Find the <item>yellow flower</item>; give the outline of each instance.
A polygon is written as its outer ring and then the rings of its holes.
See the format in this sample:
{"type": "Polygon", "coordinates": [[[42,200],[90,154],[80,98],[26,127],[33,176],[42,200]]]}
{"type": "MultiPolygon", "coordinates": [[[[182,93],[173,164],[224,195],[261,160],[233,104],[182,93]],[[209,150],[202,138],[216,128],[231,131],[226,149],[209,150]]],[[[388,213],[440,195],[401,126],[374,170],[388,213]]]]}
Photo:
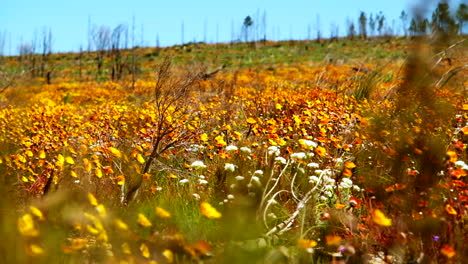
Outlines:
{"type": "Polygon", "coordinates": [[[218,147],[223,147],[227,145],[227,144],[224,139],[224,136],[220,135],[216,137],[215,140],[215,146],[218,147]]]}
{"type": "Polygon", "coordinates": [[[141,154],[137,154],[136,158],[139,163],[141,164],[145,163],[145,160],[141,154]]]}
{"type": "Polygon", "coordinates": [[[128,225],[120,219],[116,219],[115,221],[114,219],[114,225],[119,229],[124,231],[128,230],[128,225]]]}
{"type": "Polygon", "coordinates": [[[140,226],[144,227],[148,227],[152,226],[152,224],[145,215],[144,215],[140,213],[139,215],[138,213],[138,219],[137,221],[140,226]]]}
{"type": "Polygon", "coordinates": [[[37,208],[37,207],[31,206],[29,207],[32,214],[35,215],[38,219],[42,221],[45,220],[45,219],[42,212],[37,208]]]}
{"type": "Polygon", "coordinates": [[[39,235],[39,231],[36,229],[35,224],[31,215],[32,214],[25,214],[20,218],[18,219],[17,226],[20,233],[25,236],[35,237],[39,235]]]}
{"type": "Polygon", "coordinates": [[[171,214],[169,212],[162,208],[158,207],[156,209],[156,215],[160,217],[161,218],[170,218],[171,216],[171,214]]]}
{"type": "Polygon", "coordinates": [[[208,135],[205,133],[204,133],[199,136],[200,140],[204,142],[208,141],[208,135]]]}
{"type": "Polygon", "coordinates": [[[95,176],[99,178],[102,178],[103,174],[100,168],[96,168],[94,172],[95,176]]]}
{"type": "Polygon", "coordinates": [[[200,206],[201,211],[204,216],[210,219],[216,219],[221,218],[222,214],[216,210],[213,206],[206,202],[202,202],[200,206]]]}
{"type": "Polygon", "coordinates": [[[34,244],[30,244],[28,248],[28,254],[30,254],[32,256],[39,256],[44,255],[45,252],[43,248],[38,245],[34,244]]]}
{"type": "Polygon", "coordinates": [[[88,193],[88,199],[91,205],[96,206],[98,205],[98,202],[96,198],[92,193],[88,193]]]}
{"type": "Polygon", "coordinates": [[[122,156],[121,152],[117,149],[113,147],[109,147],[108,149],[110,153],[110,155],[114,156],[115,157],[120,158],[122,156]]]}
{"type": "Polygon", "coordinates": [[[325,148],[324,148],[320,146],[318,146],[315,150],[315,151],[319,156],[324,157],[325,157],[327,153],[325,148]]]}
{"type": "Polygon", "coordinates": [[[143,257],[148,258],[150,257],[150,254],[148,246],[144,243],[143,242],[140,246],[140,250],[143,257]]]}
{"type": "Polygon", "coordinates": [[[68,156],[65,158],[65,160],[66,162],[71,165],[75,164],[75,163],[72,157],[68,156]]]}
{"type": "Polygon", "coordinates": [[[392,221],[391,219],[386,217],[383,212],[378,209],[375,209],[372,214],[373,218],[373,221],[379,225],[384,226],[390,226],[392,225],[392,221]]]}

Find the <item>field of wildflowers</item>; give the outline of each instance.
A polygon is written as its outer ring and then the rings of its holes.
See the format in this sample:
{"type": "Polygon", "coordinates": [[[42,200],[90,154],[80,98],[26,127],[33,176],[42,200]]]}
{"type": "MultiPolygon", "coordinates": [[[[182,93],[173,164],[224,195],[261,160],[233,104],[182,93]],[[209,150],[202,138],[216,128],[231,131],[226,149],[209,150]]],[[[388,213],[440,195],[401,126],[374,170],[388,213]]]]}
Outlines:
{"type": "MultiPolygon", "coordinates": [[[[62,57],[62,68],[50,85],[39,79],[19,79],[16,86],[0,93],[0,212],[0,263],[381,263],[462,263],[468,256],[468,159],[466,145],[468,141],[467,59],[465,45],[434,47],[426,44],[397,40],[390,42],[376,40],[368,45],[382,47],[381,51],[395,57],[350,57],[344,63],[332,64],[310,59],[302,50],[304,43],[292,42],[281,48],[296,55],[286,61],[261,61],[259,53],[275,52],[276,47],[262,47],[242,52],[254,58],[247,65],[221,54],[241,53],[237,47],[201,47],[212,64],[196,65],[190,63],[197,55],[172,48],[163,49],[155,59],[140,62],[144,70],[132,88],[127,80],[115,81],[74,78],[77,69],[62,57]],[[205,70],[227,62],[228,66],[211,78],[199,78],[205,70]],[[444,56],[456,58],[447,63],[444,56]]],[[[18,67],[14,58],[5,58],[8,67],[18,67]]],[[[341,49],[353,53],[352,44],[341,49]]],[[[307,52],[324,49],[318,44],[307,52]]],[[[94,72],[90,63],[85,71],[94,72]]]]}

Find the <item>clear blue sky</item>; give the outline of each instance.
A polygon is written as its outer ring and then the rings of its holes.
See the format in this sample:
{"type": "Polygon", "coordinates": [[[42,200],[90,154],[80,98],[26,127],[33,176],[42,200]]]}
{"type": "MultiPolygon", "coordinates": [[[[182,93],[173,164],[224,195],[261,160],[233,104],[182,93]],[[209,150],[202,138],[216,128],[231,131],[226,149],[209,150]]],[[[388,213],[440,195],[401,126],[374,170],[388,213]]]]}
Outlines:
{"type": "Polygon", "coordinates": [[[234,34],[239,35],[243,19],[248,15],[252,16],[255,24],[266,13],[267,39],[303,39],[307,37],[309,26],[314,37],[317,29],[317,14],[320,18],[320,27],[324,37],[328,37],[332,22],[339,26],[340,36],[346,33],[345,22],[347,18],[356,20],[360,11],[376,13],[382,10],[390,23],[393,18],[399,24],[398,16],[403,9],[409,10],[418,2],[436,2],[429,0],[422,1],[410,0],[239,0],[233,1],[211,0],[76,0],[6,0],[0,6],[0,32],[5,40],[4,54],[15,53],[20,42],[32,41],[35,32],[40,35],[44,27],[51,28],[53,36],[53,51],[77,51],[81,44],[85,49],[88,44],[88,18],[94,25],[106,25],[112,28],[121,23],[132,24],[132,16],[136,21],[136,38],[139,44],[143,36],[144,45],[154,46],[158,35],[161,46],[180,44],[182,40],[181,25],[184,24],[184,42],[205,40],[204,33],[206,27],[206,42],[217,41],[226,42],[231,40],[232,28],[234,28],[234,34]]]}

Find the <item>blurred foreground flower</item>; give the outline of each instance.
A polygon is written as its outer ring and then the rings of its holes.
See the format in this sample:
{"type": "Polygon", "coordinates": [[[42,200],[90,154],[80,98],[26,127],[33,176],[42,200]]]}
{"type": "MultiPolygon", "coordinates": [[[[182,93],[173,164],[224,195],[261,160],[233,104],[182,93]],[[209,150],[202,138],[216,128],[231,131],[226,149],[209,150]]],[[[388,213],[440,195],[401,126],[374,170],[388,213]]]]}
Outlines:
{"type": "Polygon", "coordinates": [[[152,224],[145,215],[144,215],[140,213],[139,215],[138,213],[138,219],[137,221],[140,226],[144,227],[148,227],[152,226],[152,224]]]}
{"type": "Polygon", "coordinates": [[[451,258],[455,256],[456,255],[455,251],[452,246],[448,245],[443,245],[440,250],[441,254],[448,258],[451,258]]]}
{"type": "Polygon", "coordinates": [[[378,209],[375,209],[372,214],[373,220],[373,221],[379,225],[384,226],[391,226],[392,224],[392,220],[386,217],[383,212],[378,209]]]}
{"type": "Polygon", "coordinates": [[[222,214],[215,209],[212,205],[206,202],[202,202],[200,206],[201,211],[204,216],[210,219],[216,219],[221,218],[222,214]]]}
{"type": "Polygon", "coordinates": [[[313,248],[317,246],[317,242],[315,240],[299,239],[297,243],[298,247],[299,247],[306,250],[311,253],[313,250],[313,248]]]}
{"type": "Polygon", "coordinates": [[[20,218],[18,219],[17,226],[20,233],[24,236],[34,237],[39,235],[39,231],[36,228],[32,217],[31,214],[25,214],[20,218]]]}

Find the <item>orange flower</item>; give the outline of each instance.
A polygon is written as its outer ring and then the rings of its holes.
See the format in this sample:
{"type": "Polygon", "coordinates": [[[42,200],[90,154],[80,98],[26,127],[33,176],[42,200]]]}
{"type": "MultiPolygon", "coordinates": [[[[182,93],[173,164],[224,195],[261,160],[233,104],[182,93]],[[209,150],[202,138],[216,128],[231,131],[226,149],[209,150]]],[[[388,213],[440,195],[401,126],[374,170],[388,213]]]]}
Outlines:
{"type": "Polygon", "coordinates": [[[356,166],[357,165],[353,162],[347,161],[348,162],[344,162],[346,163],[344,164],[346,168],[351,169],[355,168],[356,166]]]}
{"type": "Polygon", "coordinates": [[[457,212],[450,204],[446,204],[445,209],[448,214],[453,215],[457,215],[457,212]]]}
{"type": "Polygon", "coordinates": [[[349,177],[352,176],[352,171],[349,169],[345,168],[343,171],[343,176],[349,177]]]}
{"type": "Polygon", "coordinates": [[[346,207],[346,205],[344,204],[337,203],[336,205],[335,203],[335,208],[338,209],[342,209],[346,207]]]}
{"type": "Polygon", "coordinates": [[[449,161],[453,163],[455,163],[456,162],[458,158],[456,152],[452,151],[447,151],[447,153],[446,153],[449,158],[449,161]]]}
{"type": "Polygon", "coordinates": [[[334,235],[328,235],[324,238],[326,239],[326,244],[330,246],[338,246],[340,243],[342,239],[340,236],[334,235]]]}
{"type": "Polygon", "coordinates": [[[317,242],[314,240],[299,239],[297,243],[298,247],[305,249],[308,249],[313,248],[317,246],[317,242]]]}
{"type": "Polygon", "coordinates": [[[443,245],[440,250],[441,254],[448,258],[451,258],[455,256],[456,254],[456,253],[452,246],[448,245],[443,245]]]}

